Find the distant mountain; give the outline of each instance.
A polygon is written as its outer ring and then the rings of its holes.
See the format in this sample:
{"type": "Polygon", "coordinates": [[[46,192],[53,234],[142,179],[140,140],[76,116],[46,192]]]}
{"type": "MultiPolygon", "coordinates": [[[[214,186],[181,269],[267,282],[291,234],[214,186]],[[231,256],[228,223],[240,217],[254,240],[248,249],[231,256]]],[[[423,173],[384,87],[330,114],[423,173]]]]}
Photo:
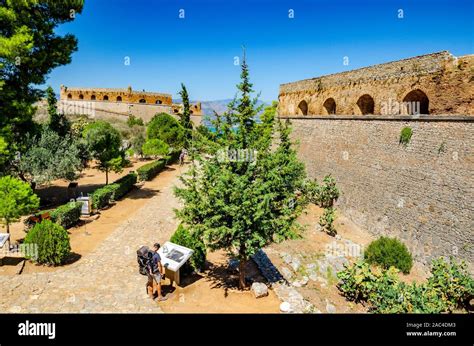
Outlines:
{"type": "MultiPolygon", "coordinates": [[[[202,111],[204,115],[214,115],[214,111],[218,113],[219,114],[223,114],[227,109],[228,104],[233,100],[231,99],[222,99],[224,100],[204,101],[200,101],[201,103],[202,111]]],[[[258,100],[257,106],[259,106],[263,104],[264,106],[268,106],[269,104],[263,101],[258,100]]],[[[176,99],[172,101],[176,103],[181,103],[181,99],[176,99]]],[[[191,101],[191,103],[194,103],[199,101],[191,101]]]]}

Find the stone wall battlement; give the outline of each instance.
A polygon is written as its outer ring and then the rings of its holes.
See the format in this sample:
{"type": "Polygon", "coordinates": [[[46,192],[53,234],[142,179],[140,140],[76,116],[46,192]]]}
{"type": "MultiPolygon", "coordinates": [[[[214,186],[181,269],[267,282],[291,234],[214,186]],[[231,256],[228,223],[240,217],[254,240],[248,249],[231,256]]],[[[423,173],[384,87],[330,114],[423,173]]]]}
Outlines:
{"type": "Polygon", "coordinates": [[[454,114],[474,115],[474,55],[456,57],[446,51],[440,52],[338,73],[281,85],[279,95],[279,113],[290,115],[329,115],[333,114],[366,115],[443,114],[454,114]]]}

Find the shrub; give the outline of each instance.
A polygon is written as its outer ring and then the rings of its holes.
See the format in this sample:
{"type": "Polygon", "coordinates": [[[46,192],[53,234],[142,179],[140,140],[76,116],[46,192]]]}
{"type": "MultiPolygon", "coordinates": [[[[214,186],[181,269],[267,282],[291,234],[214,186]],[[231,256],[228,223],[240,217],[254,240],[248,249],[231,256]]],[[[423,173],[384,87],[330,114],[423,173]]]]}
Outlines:
{"type": "Polygon", "coordinates": [[[467,307],[470,299],[474,298],[474,279],[468,274],[466,262],[461,261],[459,264],[455,262],[453,258],[450,258],[449,262],[445,261],[442,257],[432,262],[431,276],[428,280],[428,284],[435,290],[439,292],[442,296],[443,301],[446,301],[449,310],[452,311],[459,307],[467,307]]]}
{"type": "Polygon", "coordinates": [[[198,238],[196,234],[193,234],[186,229],[181,223],[171,238],[170,241],[176,244],[192,249],[194,252],[189,260],[189,266],[197,271],[201,271],[205,268],[206,255],[206,251],[205,244],[198,238]]]}
{"type": "Polygon", "coordinates": [[[331,207],[335,204],[334,203],[338,198],[340,194],[339,189],[337,188],[335,179],[330,175],[326,175],[323,180],[323,182],[320,186],[316,180],[310,180],[306,181],[303,191],[308,201],[312,203],[320,206],[324,208],[331,207]]]}
{"type": "Polygon", "coordinates": [[[172,164],[178,161],[180,156],[181,152],[180,150],[174,150],[166,157],[166,161],[168,164],[172,164]]]}
{"type": "Polygon", "coordinates": [[[348,300],[368,302],[370,312],[383,313],[433,313],[452,312],[458,308],[467,308],[469,300],[474,297],[474,281],[467,271],[465,262],[457,263],[451,258],[449,263],[442,258],[433,261],[430,278],[422,284],[407,284],[400,282],[397,276],[398,271],[394,266],[387,269],[371,268],[367,262],[360,261],[340,271],[337,275],[340,280],[338,288],[348,300]]]}
{"type": "Polygon", "coordinates": [[[52,221],[58,224],[67,229],[76,224],[81,216],[82,202],[70,202],[59,207],[52,211],[50,215],[52,221]]]}
{"type": "Polygon", "coordinates": [[[336,229],[335,229],[333,224],[335,217],[335,212],[333,207],[329,207],[324,209],[324,214],[320,217],[319,222],[320,226],[323,227],[324,231],[328,234],[334,237],[337,233],[336,229]]]}
{"type": "Polygon", "coordinates": [[[334,203],[338,198],[340,194],[338,188],[337,188],[335,179],[330,175],[324,176],[323,183],[319,189],[319,202],[322,207],[332,207],[334,203]]]}
{"type": "Polygon", "coordinates": [[[133,116],[135,115],[130,115],[128,119],[127,120],[127,125],[130,127],[132,127],[136,125],[140,126],[144,126],[144,124],[143,119],[142,119],[138,117],[133,116]]]}
{"type": "Polygon", "coordinates": [[[368,263],[379,265],[386,269],[393,265],[404,273],[408,274],[412,268],[413,262],[412,256],[405,245],[396,238],[380,237],[380,238],[370,243],[364,253],[364,257],[368,263]]]}
{"type": "Polygon", "coordinates": [[[412,129],[409,127],[404,127],[401,132],[400,135],[399,143],[404,145],[406,146],[410,142],[412,135],[412,129]]]}
{"type": "Polygon", "coordinates": [[[70,245],[69,236],[66,230],[61,226],[49,220],[43,220],[42,222],[35,225],[28,233],[23,244],[36,244],[38,252],[36,257],[29,253],[27,257],[41,264],[57,265],[62,264],[69,254],[70,252],[70,245]]]}
{"type": "Polygon", "coordinates": [[[144,165],[141,167],[137,169],[138,176],[141,182],[142,181],[147,181],[152,179],[160,172],[164,169],[165,165],[165,161],[164,159],[160,159],[144,165]]]}
{"type": "Polygon", "coordinates": [[[92,202],[92,208],[95,209],[101,209],[105,207],[109,204],[113,197],[116,187],[111,184],[112,185],[107,185],[94,191],[91,196],[92,202]]]}
{"type": "Polygon", "coordinates": [[[113,184],[107,185],[94,191],[92,195],[92,207],[95,209],[101,209],[107,206],[111,201],[120,199],[129,192],[137,181],[137,173],[130,173],[115,181],[113,184]]]}
{"type": "Polygon", "coordinates": [[[137,174],[135,173],[129,173],[114,182],[114,195],[112,196],[113,200],[117,200],[121,198],[129,192],[137,182],[137,174]]]}

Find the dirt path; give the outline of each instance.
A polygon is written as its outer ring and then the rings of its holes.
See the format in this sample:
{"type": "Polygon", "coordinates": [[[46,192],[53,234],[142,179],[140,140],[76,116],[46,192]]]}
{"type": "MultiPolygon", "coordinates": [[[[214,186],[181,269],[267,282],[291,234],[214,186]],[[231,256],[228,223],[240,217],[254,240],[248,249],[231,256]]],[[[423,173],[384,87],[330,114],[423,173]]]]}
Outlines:
{"type": "MultiPolygon", "coordinates": [[[[162,312],[161,306],[147,298],[145,290],[146,277],[138,274],[135,251],[141,244],[150,244],[157,241],[162,243],[169,239],[179,223],[172,210],[180,206],[173,194],[173,185],[177,183],[181,168],[175,165],[163,172],[151,182],[147,182],[143,187],[132,192],[115,206],[102,212],[99,219],[71,231],[72,250],[83,256],[73,263],[60,268],[40,268],[29,266],[22,275],[0,275],[0,312],[128,312],[151,313],[162,312]]],[[[271,291],[268,297],[256,300],[249,291],[241,292],[216,284],[211,275],[204,275],[183,288],[175,289],[168,301],[163,304],[163,310],[173,312],[278,312],[279,301],[271,291]]],[[[217,253],[209,256],[215,266],[223,265],[225,259],[217,253]]]]}

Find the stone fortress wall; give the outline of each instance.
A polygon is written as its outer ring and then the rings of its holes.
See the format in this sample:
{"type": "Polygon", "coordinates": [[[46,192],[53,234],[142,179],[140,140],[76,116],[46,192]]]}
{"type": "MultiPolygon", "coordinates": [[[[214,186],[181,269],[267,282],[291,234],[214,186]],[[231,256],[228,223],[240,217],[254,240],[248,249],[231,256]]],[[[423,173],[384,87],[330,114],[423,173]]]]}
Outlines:
{"type": "Polygon", "coordinates": [[[385,235],[402,239],[410,249],[417,260],[426,263],[438,256],[453,256],[467,260],[474,273],[474,124],[473,55],[454,59],[447,51],[420,57],[288,84],[280,85],[279,117],[290,119],[293,130],[292,137],[299,142],[298,155],[305,162],[308,175],[321,181],[326,174],[333,174],[342,194],[336,206],[350,219],[376,236],[385,235]],[[428,98],[428,114],[381,114],[380,102],[392,98],[400,102],[413,90],[421,90],[428,98]],[[405,146],[399,143],[401,129],[409,126],[413,132],[410,142],[405,146]],[[374,101],[374,111],[363,114],[361,108],[366,110],[368,101],[357,102],[363,94],[370,94],[374,101]],[[336,114],[330,114],[323,105],[330,96],[336,103],[336,114]],[[308,105],[306,115],[299,106],[303,99],[308,105]]]}
{"type": "MultiPolygon", "coordinates": [[[[141,118],[146,122],[150,121],[155,114],[163,112],[176,116],[182,111],[182,104],[176,104],[172,102],[172,98],[170,94],[140,91],[133,91],[131,87],[124,89],[102,88],[72,88],[61,85],[58,106],[66,114],[86,114],[93,117],[105,119],[112,118],[126,120],[131,115],[141,118]]],[[[201,123],[201,103],[190,104],[191,112],[191,118],[194,123],[198,125],[201,123]]]]}
{"type": "Polygon", "coordinates": [[[279,97],[279,113],[287,115],[360,115],[447,114],[455,114],[474,115],[474,55],[455,57],[446,51],[435,53],[324,76],[280,85],[279,97]]]}

